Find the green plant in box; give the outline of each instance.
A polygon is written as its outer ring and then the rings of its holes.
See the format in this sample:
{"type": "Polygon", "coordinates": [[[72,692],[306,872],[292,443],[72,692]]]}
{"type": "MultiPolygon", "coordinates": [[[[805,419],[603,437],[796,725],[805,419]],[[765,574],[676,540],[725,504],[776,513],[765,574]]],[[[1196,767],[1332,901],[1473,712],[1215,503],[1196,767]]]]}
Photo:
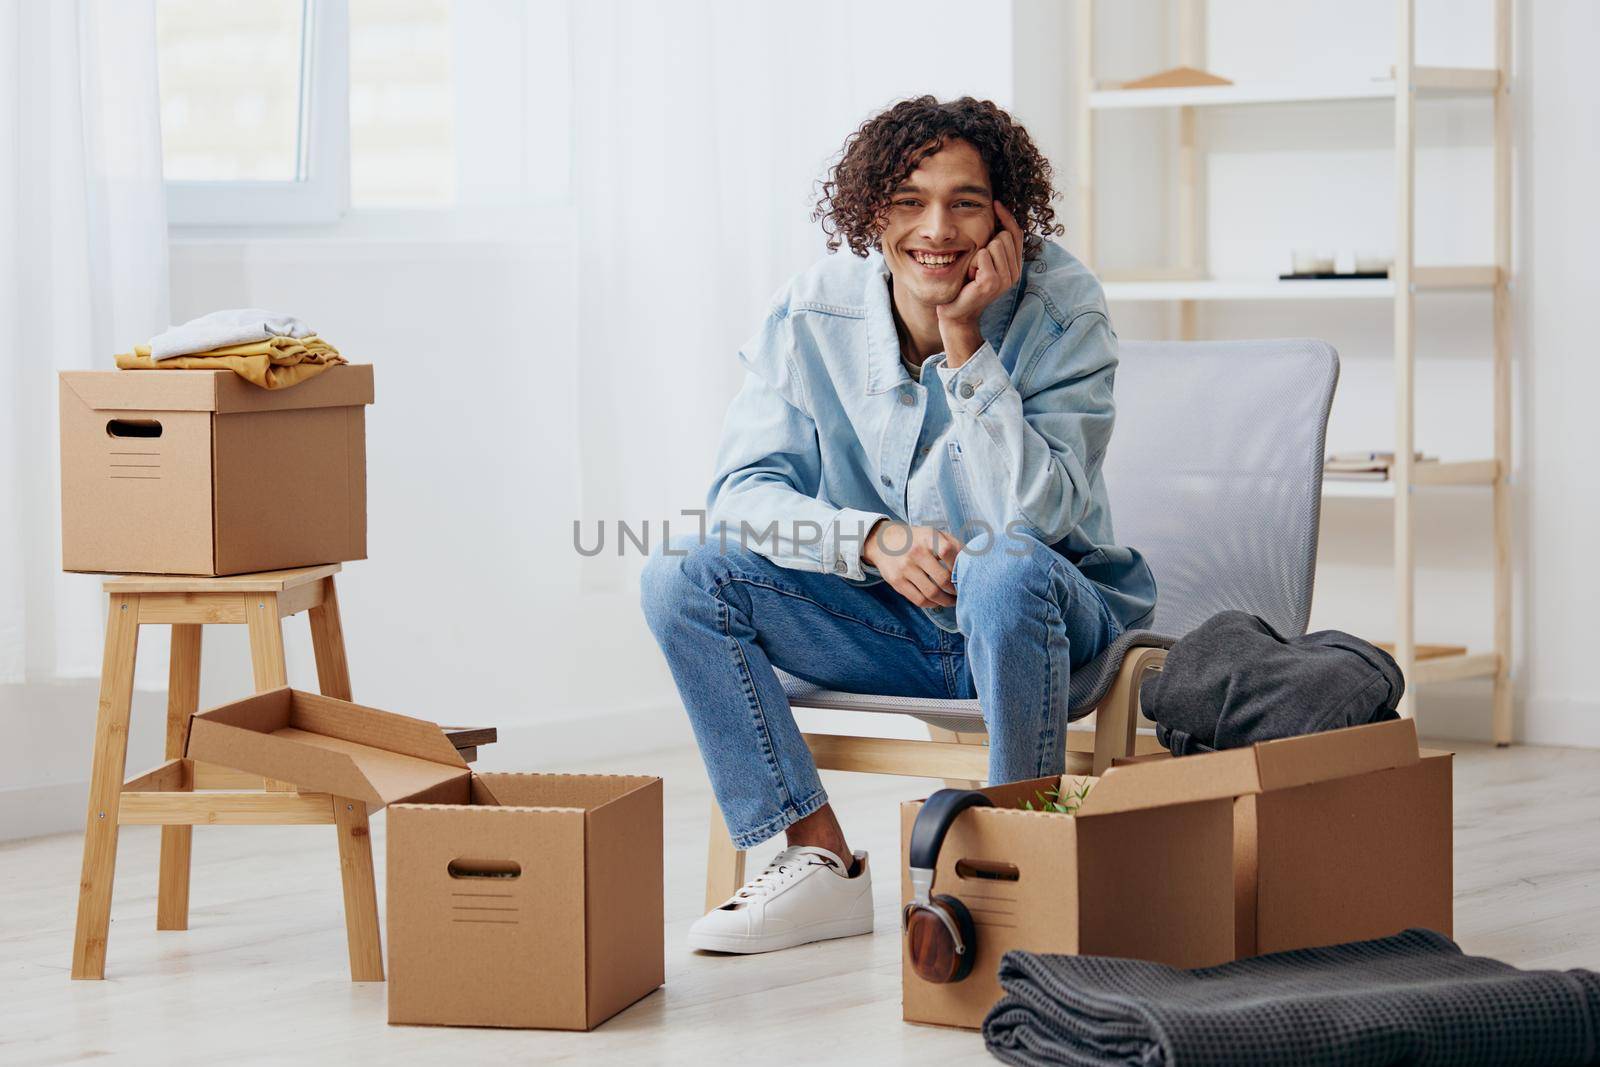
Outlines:
{"type": "Polygon", "coordinates": [[[1022,800],[1019,805],[1023,810],[1072,815],[1076,813],[1092,788],[1092,781],[1083,778],[1078,785],[1063,792],[1055,788],[1035,792],[1038,806],[1031,800],[1022,800]]]}

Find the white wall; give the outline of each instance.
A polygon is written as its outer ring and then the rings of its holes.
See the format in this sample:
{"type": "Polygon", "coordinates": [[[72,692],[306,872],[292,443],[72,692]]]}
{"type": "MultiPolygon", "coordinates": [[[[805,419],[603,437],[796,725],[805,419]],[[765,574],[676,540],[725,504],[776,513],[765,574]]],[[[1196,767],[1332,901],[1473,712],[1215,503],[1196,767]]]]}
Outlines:
{"type": "MultiPolygon", "coordinates": [[[[1589,65],[1600,9],[1584,0],[1521,0],[1515,14],[1517,356],[1514,369],[1517,515],[1515,676],[1521,737],[1534,742],[1600,745],[1600,685],[1585,664],[1600,588],[1589,553],[1597,518],[1595,388],[1593,289],[1600,270],[1582,256],[1598,231],[1596,134],[1600,121],[1589,65]]],[[[1203,110],[1198,133],[1206,154],[1208,253],[1216,276],[1261,275],[1283,270],[1292,246],[1393,250],[1392,113],[1384,103],[1203,110]]],[[[1389,0],[1355,0],[1335,5],[1275,0],[1209,0],[1207,68],[1237,81],[1384,74],[1392,62],[1395,5],[1389,0]]],[[[1319,336],[1336,344],[1342,356],[1342,377],[1329,428],[1330,449],[1392,448],[1391,307],[1383,301],[1201,304],[1202,337],[1319,336]]],[[[1491,112],[1485,100],[1425,100],[1418,109],[1417,258],[1426,263],[1491,262],[1491,112]]],[[[1450,459],[1491,455],[1490,300],[1486,294],[1426,294],[1418,298],[1417,447],[1450,459]]],[[[1171,231],[1170,116],[1133,112],[1101,114],[1097,158],[1099,268],[1129,270],[1162,263],[1171,231]]],[[[1491,647],[1489,494],[1470,489],[1427,493],[1417,506],[1419,640],[1491,647]]],[[[1337,627],[1381,639],[1392,634],[1391,506],[1385,501],[1336,499],[1325,503],[1313,628],[1337,627]]],[[[1016,0],[1017,113],[1043,129],[1065,179],[1076,180],[1073,24],[1068,5],[1016,0]]],[[[1173,64],[1166,3],[1098,3],[1097,76],[1108,81],[1136,77],[1173,64]]],[[[1445,66],[1491,66],[1490,3],[1419,0],[1417,62],[1445,66]]],[[[1489,683],[1467,682],[1422,689],[1417,711],[1424,730],[1435,736],[1488,737],[1489,683]]],[[[1114,305],[1118,333],[1125,338],[1168,337],[1174,323],[1159,305],[1114,305]]]]}
{"type": "Polygon", "coordinates": [[[1594,90],[1594,43],[1600,40],[1600,5],[1574,0],[1553,4],[1523,0],[1518,21],[1519,104],[1521,185],[1517,196],[1521,224],[1518,270],[1522,442],[1521,499],[1518,528],[1525,614],[1519,679],[1525,692],[1523,735],[1530,740],[1600,746],[1600,675],[1593,669],[1595,640],[1600,631],[1600,571],[1595,561],[1596,530],[1600,528],[1600,430],[1595,398],[1600,396],[1600,362],[1595,358],[1600,325],[1594,297],[1600,273],[1594,254],[1595,235],[1600,234],[1600,95],[1594,90]]]}

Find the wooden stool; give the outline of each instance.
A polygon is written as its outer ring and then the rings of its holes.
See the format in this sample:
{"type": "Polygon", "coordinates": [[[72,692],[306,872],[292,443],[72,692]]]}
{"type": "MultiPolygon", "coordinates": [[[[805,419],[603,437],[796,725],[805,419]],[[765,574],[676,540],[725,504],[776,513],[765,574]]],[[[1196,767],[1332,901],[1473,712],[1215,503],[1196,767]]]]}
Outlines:
{"type": "Polygon", "coordinates": [[[162,825],[156,929],[187,929],[191,836],[195,824],[333,824],[337,829],[351,975],[353,981],[383,981],[384,973],[366,803],[326,794],[296,793],[293,786],[187,760],[185,752],[191,716],[198,708],[202,624],[243,624],[248,627],[255,686],[258,691],[287,685],[281,618],[308,610],[321,693],[349,701],[351,692],[334,580],[339,564],[225,577],[132,576],[107,579],[103,587],[110,596],[72,967],[74,979],[103,979],[119,826],[125,824],[162,825]],[[147,623],[172,626],[165,762],[148,773],[123,782],[139,628],[147,623]],[[198,793],[193,790],[251,788],[251,791],[198,793]]]}

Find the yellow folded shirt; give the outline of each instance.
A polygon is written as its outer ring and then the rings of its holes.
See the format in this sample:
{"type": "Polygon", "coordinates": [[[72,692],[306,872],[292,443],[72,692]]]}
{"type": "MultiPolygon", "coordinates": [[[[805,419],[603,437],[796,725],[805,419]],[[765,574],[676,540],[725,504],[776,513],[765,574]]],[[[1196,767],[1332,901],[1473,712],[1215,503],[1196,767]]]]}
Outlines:
{"type": "Polygon", "coordinates": [[[228,369],[256,385],[268,389],[288,388],[322,372],[330,366],[347,363],[334,347],[315,336],[296,339],[280,336],[257,342],[222,347],[208,351],[156,361],[152,359],[149,345],[139,345],[130,353],[116,354],[116,367],[125,370],[200,369],[208,370],[228,369]]]}

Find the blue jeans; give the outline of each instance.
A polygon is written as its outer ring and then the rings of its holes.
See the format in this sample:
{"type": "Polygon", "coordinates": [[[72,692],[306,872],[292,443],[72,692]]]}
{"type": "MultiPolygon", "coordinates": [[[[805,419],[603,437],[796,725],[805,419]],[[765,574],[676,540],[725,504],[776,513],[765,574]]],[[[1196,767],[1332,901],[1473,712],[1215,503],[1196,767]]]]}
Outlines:
{"type": "Polygon", "coordinates": [[[714,537],[706,543],[674,542],[685,555],[652,555],[642,581],[642,608],[675,678],[734,845],[750,848],[827,804],[826,794],[774,668],[832,690],[908,697],[978,699],[990,737],[989,781],[1004,782],[1059,773],[1063,766],[1070,671],[1097,656],[1122,630],[1096,587],[1067,560],[1038,541],[959,555],[954,570],[958,634],[943,630],[884,582],[860,587],[834,575],[787,569],[731,542],[724,552],[714,537]]]}

